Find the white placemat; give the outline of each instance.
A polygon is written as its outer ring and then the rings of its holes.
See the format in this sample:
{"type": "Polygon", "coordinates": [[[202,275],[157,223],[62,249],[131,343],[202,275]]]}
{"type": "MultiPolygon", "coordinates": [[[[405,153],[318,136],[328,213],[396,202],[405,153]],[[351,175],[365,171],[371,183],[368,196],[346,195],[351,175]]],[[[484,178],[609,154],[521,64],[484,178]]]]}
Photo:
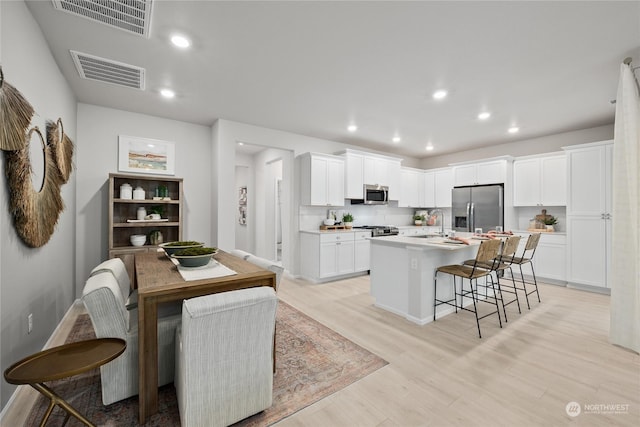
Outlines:
{"type": "Polygon", "coordinates": [[[200,267],[182,267],[177,260],[170,258],[173,263],[177,265],[177,268],[183,279],[187,281],[204,279],[228,276],[237,274],[237,272],[219,263],[213,259],[207,265],[200,267]]]}

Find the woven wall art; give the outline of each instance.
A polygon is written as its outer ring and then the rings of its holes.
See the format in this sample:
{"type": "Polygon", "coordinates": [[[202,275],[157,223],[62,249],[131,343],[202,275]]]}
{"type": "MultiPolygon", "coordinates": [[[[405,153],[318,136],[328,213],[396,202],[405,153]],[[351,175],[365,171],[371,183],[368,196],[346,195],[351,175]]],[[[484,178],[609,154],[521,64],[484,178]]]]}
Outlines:
{"type": "Polygon", "coordinates": [[[24,147],[26,139],[26,133],[34,113],[34,110],[30,103],[26,100],[20,92],[4,80],[4,74],[0,66],[0,150],[17,150],[24,147]]]}
{"type": "Polygon", "coordinates": [[[64,207],[60,189],[63,180],[56,164],[52,150],[45,141],[39,129],[35,126],[27,133],[25,146],[18,150],[4,151],[6,163],[5,167],[9,186],[10,200],[10,211],[14,217],[15,228],[22,239],[27,245],[34,248],[43,246],[50,240],[60,215],[64,207]],[[31,175],[31,164],[29,156],[29,147],[32,137],[38,137],[41,143],[45,161],[43,183],[42,188],[37,191],[33,186],[31,175]]]}

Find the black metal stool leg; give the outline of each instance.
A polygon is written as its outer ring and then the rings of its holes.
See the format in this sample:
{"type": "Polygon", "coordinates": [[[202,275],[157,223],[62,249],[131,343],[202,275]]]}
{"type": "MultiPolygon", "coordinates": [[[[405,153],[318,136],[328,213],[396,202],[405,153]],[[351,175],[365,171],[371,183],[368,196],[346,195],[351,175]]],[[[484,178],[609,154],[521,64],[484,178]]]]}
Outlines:
{"type": "MultiPolygon", "coordinates": [[[[537,280],[536,278],[534,269],[533,264],[534,263],[530,262],[532,273],[535,289],[535,291],[537,295],[538,301],[541,302],[538,289],[537,280]]],[[[534,291],[530,292],[533,293],[533,292],[534,291]]]]}
{"type": "Polygon", "coordinates": [[[528,297],[528,293],[526,289],[526,283],[524,277],[522,268],[522,264],[518,264],[519,266],[522,284],[523,285],[523,289],[524,291],[527,304],[527,307],[530,311],[530,305],[528,297]]]}
{"type": "MultiPolygon", "coordinates": [[[[479,338],[481,338],[481,334],[477,309],[476,301],[473,289],[472,279],[469,280],[470,284],[470,287],[472,299],[474,307],[474,312],[476,319],[477,327],[479,335],[479,338]]],[[[477,288],[477,278],[476,280],[476,290],[477,288]]]]}

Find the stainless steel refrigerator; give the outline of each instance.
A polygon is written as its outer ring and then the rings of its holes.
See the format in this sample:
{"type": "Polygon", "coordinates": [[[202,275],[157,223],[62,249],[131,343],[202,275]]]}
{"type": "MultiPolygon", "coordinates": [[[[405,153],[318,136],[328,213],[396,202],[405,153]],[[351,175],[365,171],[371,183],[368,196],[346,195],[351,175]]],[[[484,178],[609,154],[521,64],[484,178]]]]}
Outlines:
{"type": "Polygon", "coordinates": [[[504,208],[503,185],[480,185],[474,186],[456,187],[452,189],[452,225],[454,230],[459,231],[467,231],[472,232],[477,228],[482,228],[483,232],[493,229],[497,226],[504,226],[504,208]]]}

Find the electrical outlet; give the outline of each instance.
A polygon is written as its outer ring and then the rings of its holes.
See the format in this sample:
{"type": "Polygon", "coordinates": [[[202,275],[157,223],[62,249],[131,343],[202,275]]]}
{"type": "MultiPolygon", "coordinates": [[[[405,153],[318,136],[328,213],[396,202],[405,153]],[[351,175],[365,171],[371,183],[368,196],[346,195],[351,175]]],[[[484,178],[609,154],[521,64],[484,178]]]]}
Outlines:
{"type": "Polygon", "coordinates": [[[28,332],[29,334],[32,332],[33,328],[33,315],[31,312],[28,316],[28,332]]]}
{"type": "Polygon", "coordinates": [[[417,258],[411,258],[411,262],[410,260],[411,265],[411,269],[415,269],[414,270],[418,268],[418,262],[417,258]]]}

